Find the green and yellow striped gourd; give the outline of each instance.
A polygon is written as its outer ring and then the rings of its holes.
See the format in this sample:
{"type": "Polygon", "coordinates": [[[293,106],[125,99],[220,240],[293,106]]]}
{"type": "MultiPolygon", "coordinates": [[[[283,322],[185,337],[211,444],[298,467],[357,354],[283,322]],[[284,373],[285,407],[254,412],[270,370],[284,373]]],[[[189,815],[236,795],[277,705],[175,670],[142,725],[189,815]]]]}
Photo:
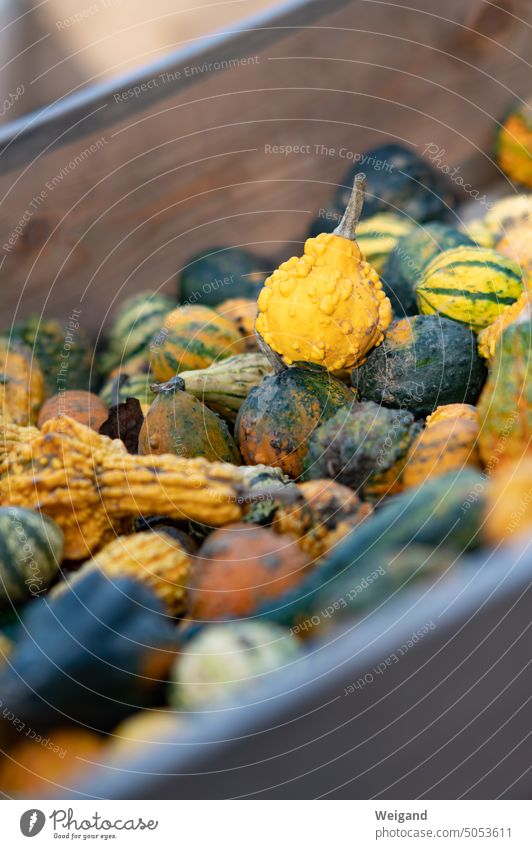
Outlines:
{"type": "Polygon", "coordinates": [[[357,226],[356,237],[359,248],[366,261],[380,274],[389,255],[401,237],[415,230],[416,224],[405,216],[401,216],[394,213],[380,213],[359,222],[357,226]]]}
{"type": "Polygon", "coordinates": [[[517,227],[532,225],[532,194],[513,194],[503,197],[491,204],[487,212],[483,218],[474,219],[462,225],[461,229],[480,247],[497,248],[500,240],[517,227]]]}
{"type": "Polygon", "coordinates": [[[474,331],[478,331],[492,323],[503,310],[519,298],[523,290],[522,273],[517,263],[493,250],[479,247],[460,247],[443,252],[430,263],[417,287],[417,299],[420,312],[426,314],[437,313],[444,317],[470,326],[474,331]]]}
{"type": "Polygon", "coordinates": [[[107,339],[107,347],[101,358],[102,371],[107,373],[119,365],[137,355],[147,357],[149,345],[152,338],[162,326],[165,318],[176,305],[175,300],[164,294],[148,291],[133,296],[125,300],[111,325],[107,339]]]}
{"type": "Polygon", "coordinates": [[[43,374],[45,399],[59,392],[74,389],[88,390],[91,382],[91,368],[96,368],[93,359],[93,350],[89,337],[81,325],[81,312],[73,310],[65,323],[55,318],[46,318],[39,315],[33,315],[14,325],[10,334],[10,346],[15,342],[19,342],[30,349],[31,359],[36,367],[40,366],[43,374]]]}
{"type": "Polygon", "coordinates": [[[478,247],[489,248],[495,247],[497,240],[497,235],[485,220],[486,219],[478,218],[463,224],[460,228],[461,232],[467,235],[478,247]]]}
{"type": "Polygon", "coordinates": [[[165,382],[180,372],[206,368],[214,362],[245,351],[245,342],[232,322],[205,306],[187,306],[177,308],[167,315],[161,329],[153,338],[150,347],[150,366],[153,379],[159,382],[165,382]]]}

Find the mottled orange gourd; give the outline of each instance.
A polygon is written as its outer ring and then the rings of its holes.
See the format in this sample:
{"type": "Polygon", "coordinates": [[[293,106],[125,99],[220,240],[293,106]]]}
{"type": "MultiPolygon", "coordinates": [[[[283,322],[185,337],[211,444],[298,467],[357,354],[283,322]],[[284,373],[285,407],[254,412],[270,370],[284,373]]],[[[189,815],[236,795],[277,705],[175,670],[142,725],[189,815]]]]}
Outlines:
{"type": "Polygon", "coordinates": [[[138,453],[144,455],[154,454],[158,455],[173,454],[183,458],[204,457],[208,460],[240,464],[240,456],[237,448],[225,422],[193,395],[185,391],[185,382],[177,376],[166,383],[152,385],[156,396],[145,417],[139,434],[138,453]]]}
{"type": "Polygon", "coordinates": [[[82,390],[68,390],[56,394],[47,399],[41,409],[38,419],[38,426],[42,427],[46,421],[63,416],[67,416],[97,431],[109,415],[106,403],[98,396],[90,392],[82,390]]]}
{"type": "Polygon", "coordinates": [[[406,487],[418,486],[425,481],[468,466],[482,468],[477,446],[479,426],[475,408],[471,408],[475,413],[470,413],[470,405],[452,404],[447,411],[444,405],[426,419],[426,427],[413,442],[408,451],[403,473],[403,482],[406,487]]]}
{"type": "Polygon", "coordinates": [[[303,581],[308,565],[308,559],[298,547],[296,540],[291,535],[278,535],[268,528],[259,527],[252,524],[236,523],[215,531],[207,538],[198,555],[193,558],[190,586],[190,616],[193,620],[210,621],[252,616],[263,603],[282,598],[283,594],[303,581]]]}
{"type": "Polygon", "coordinates": [[[323,233],[306,241],[303,257],[290,257],[266,280],[258,300],[259,313],[255,327],[264,343],[288,365],[297,362],[308,362],[321,365],[332,372],[362,364],[369,350],[382,341],[383,333],[392,320],[391,305],[383,290],[377,271],[366,262],[355,240],[355,230],[363,204],[365,177],[359,173],[355,180],[350,202],[340,223],[333,233],[323,233]]]}

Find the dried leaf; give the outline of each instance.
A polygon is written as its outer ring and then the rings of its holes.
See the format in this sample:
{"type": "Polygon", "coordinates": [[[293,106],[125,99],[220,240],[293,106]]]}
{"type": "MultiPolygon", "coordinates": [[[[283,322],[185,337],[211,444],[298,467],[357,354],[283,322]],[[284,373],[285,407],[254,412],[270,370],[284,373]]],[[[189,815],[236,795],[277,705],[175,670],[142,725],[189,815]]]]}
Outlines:
{"type": "Polygon", "coordinates": [[[144,417],[139,400],[136,398],[127,398],[125,402],[120,403],[110,407],[108,417],[99,429],[99,433],[114,439],[121,439],[124,443],[129,453],[134,454],[138,454],[138,443],[140,430],[144,421],[144,417]]]}

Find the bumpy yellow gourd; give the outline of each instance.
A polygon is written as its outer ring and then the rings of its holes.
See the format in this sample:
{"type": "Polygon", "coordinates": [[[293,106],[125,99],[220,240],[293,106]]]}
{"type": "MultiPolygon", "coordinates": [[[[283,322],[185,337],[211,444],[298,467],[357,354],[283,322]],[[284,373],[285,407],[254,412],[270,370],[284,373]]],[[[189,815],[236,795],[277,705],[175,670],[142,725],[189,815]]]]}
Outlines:
{"type": "Polygon", "coordinates": [[[344,216],[333,233],[323,233],[306,241],[304,255],[287,260],[266,280],[258,300],[259,313],[255,326],[260,337],[272,351],[281,356],[286,365],[302,361],[322,365],[331,372],[360,365],[369,350],[380,343],[392,317],[391,305],[383,290],[378,274],[364,259],[353,235],[362,209],[365,179],[360,173],[355,179],[352,195],[344,216]]]}
{"type": "Polygon", "coordinates": [[[41,434],[39,429],[33,426],[22,426],[14,424],[11,420],[7,420],[2,416],[0,416],[0,477],[4,475],[7,467],[7,459],[11,451],[15,449],[18,444],[26,444],[41,434]]]}

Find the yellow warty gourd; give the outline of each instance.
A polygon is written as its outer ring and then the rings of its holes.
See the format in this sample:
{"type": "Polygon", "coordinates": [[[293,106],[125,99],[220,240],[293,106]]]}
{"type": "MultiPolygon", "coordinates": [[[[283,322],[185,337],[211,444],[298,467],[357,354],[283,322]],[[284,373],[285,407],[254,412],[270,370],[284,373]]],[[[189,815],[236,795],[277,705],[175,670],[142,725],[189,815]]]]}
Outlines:
{"type": "Polygon", "coordinates": [[[323,233],[306,241],[303,257],[293,257],[284,263],[266,280],[258,300],[259,313],[255,325],[258,334],[269,349],[279,355],[287,366],[300,361],[322,365],[331,372],[361,364],[369,350],[382,342],[384,331],[392,320],[391,305],[383,290],[378,274],[364,259],[354,237],[363,202],[365,179],[360,173],[355,179],[352,195],[344,216],[333,233],[323,233]]]}

